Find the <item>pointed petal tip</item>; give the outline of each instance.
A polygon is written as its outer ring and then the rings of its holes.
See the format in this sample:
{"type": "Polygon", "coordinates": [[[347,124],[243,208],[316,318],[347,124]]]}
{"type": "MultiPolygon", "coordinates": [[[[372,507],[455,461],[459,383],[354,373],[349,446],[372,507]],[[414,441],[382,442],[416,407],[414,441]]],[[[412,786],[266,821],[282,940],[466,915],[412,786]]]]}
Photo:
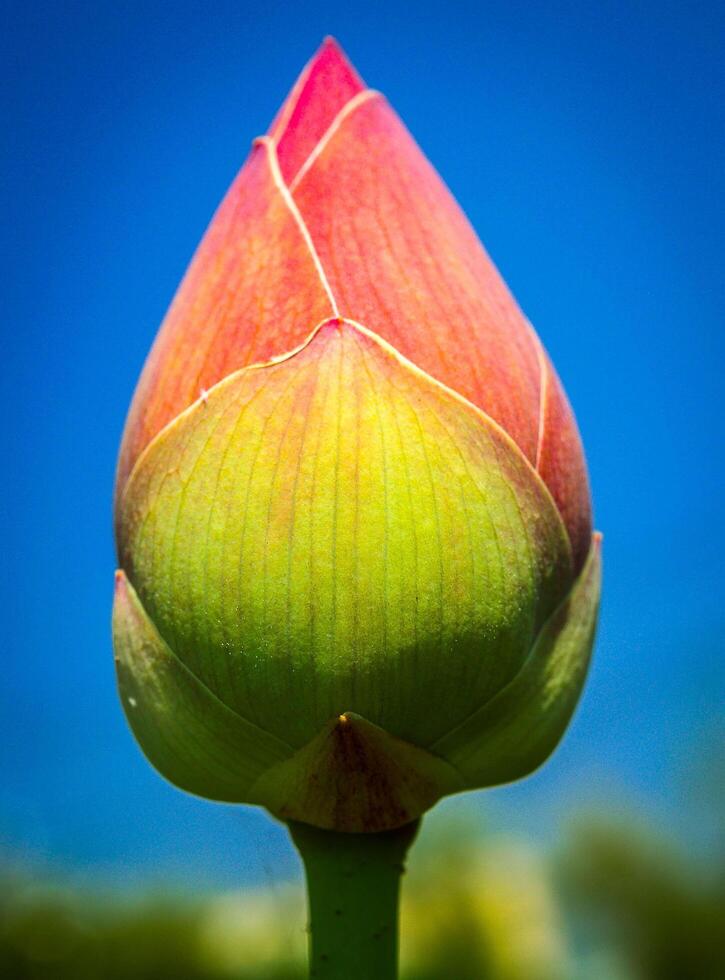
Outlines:
{"type": "Polygon", "coordinates": [[[603,540],[603,533],[594,529],[591,536],[591,543],[589,552],[585,561],[590,558],[601,559],[602,546],[603,540]]]}
{"type": "Polygon", "coordinates": [[[347,60],[344,50],[334,35],[329,34],[324,36],[322,41],[318,49],[317,55],[328,50],[334,53],[341,59],[347,60]]]}
{"type": "Polygon", "coordinates": [[[365,87],[355,68],[339,41],[332,35],[326,35],[311,62],[311,68],[315,67],[317,63],[324,60],[328,71],[334,68],[350,75],[357,80],[361,88],[365,87]]]}
{"type": "Polygon", "coordinates": [[[340,111],[352,98],[365,89],[365,84],[335,39],[327,37],[302,72],[270,128],[269,135],[277,142],[280,168],[286,181],[292,179],[340,111]]]}
{"type": "Polygon", "coordinates": [[[126,577],[124,571],[121,569],[116,569],[114,576],[114,594],[116,597],[125,596],[127,591],[126,586],[126,577]]]}
{"type": "Polygon", "coordinates": [[[366,88],[366,85],[340,43],[331,35],[327,35],[307,65],[303,73],[305,87],[310,87],[319,79],[324,82],[325,87],[333,93],[339,92],[341,98],[349,99],[366,88]]]}

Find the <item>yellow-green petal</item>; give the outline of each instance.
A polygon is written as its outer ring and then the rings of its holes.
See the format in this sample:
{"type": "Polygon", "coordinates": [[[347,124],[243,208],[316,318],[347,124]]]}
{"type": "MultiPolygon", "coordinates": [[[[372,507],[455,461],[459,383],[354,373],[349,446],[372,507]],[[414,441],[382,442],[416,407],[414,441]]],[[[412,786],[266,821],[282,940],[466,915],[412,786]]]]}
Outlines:
{"type": "Polygon", "coordinates": [[[343,712],[350,711],[412,745],[429,746],[505,687],[520,670],[542,625],[567,594],[572,580],[570,545],[561,518],[543,483],[509,437],[479,410],[414,367],[372,333],[348,321],[327,321],[298,353],[228,377],[163,430],[139,458],[120,505],[120,560],[161,636],[190,671],[230,709],[299,750],[343,712]]]}

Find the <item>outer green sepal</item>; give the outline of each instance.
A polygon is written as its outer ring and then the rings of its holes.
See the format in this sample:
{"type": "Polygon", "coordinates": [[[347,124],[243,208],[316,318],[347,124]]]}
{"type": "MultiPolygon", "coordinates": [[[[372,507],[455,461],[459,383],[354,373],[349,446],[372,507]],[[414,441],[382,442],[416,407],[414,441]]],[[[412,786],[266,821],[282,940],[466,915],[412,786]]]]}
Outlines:
{"type": "Polygon", "coordinates": [[[478,788],[512,781],[521,778],[540,766],[553,751],[566,730],[583,687],[592,651],[598,613],[601,583],[601,535],[595,532],[585,565],[567,597],[544,625],[524,665],[514,679],[496,696],[450,733],[437,741],[430,749],[451,763],[466,780],[468,788],[478,788]]]}
{"type": "Polygon", "coordinates": [[[387,733],[352,713],[335,718],[309,743],[297,751],[250,723],[222,702],[179,660],[160,636],[123,572],[117,571],[113,618],[113,631],[119,692],[129,724],[149,761],[172,783],[190,792],[219,801],[261,804],[282,819],[299,819],[318,826],[356,832],[369,832],[403,825],[423,813],[442,796],[463,788],[463,781],[447,763],[387,733]]]}
{"type": "Polygon", "coordinates": [[[250,787],[263,772],[294,753],[284,742],[254,726],[221,702],[176,656],[161,637],[143,608],[133,588],[122,571],[117,571],[113,612],[113,635],[119,693],[129,723],[146,756],[159,772],[177,786],[201,796],[226,802],[248,802],[250,787]]]}
{"type": "Polygon", "coordinates": [[[252,789],[253,794],[278,817],[285,820],[297,820],[326,829],[341,829],[355,833],[368,833],[400,827],[419,817],[442,797],[465,788],[463,779],[448,763],[426,751],[391,735],[358,715],[348,711],[331,722],[309,743],[291,758],[270,769],[252,789]]]}

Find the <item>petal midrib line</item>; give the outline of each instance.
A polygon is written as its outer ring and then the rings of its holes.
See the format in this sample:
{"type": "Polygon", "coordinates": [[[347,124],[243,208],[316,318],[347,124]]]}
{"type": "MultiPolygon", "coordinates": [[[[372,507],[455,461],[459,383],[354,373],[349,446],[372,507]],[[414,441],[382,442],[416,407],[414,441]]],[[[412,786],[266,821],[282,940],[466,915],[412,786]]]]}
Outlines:
{"type": "Polygon", "coordinates": [[[379,92],[373,89],[366,89],[351,98],[336,115],[328,128],[310,153],[288,185],[290,193],[294,194],[297,187],[345,120],[360,106],[374,98],[384,98],[379,92]]]}
{"type": "MultiPolygon", "coordinates": [[[[282,129],[278,137],[262,136],[255,138],[254,144],[264,149],[273,181],[301,234],[330,305],[332,317],[341,323],[347,323],[367,334],[373,335],[378,342],[390,349],[411,368],[428,378],[430,382],[446,390],[456,398],[466,403],[503,433],[529,465],[549,494],[550,493],[540,474],[540,453],[544,432],[546,358],[541,344],[533,328],[529,326],[531,337],[536,349],[539,366],[539,392],[537,444],[535,457],[532,461],[506,431],[487,411],[447,384],[410,360],[378,334],[351,318],[342,316],[335,295],[307,224],[281,171],[276,148],[286,129],[282,129]]],[[[375,89],[365,89],[354,96],[339,110],[332,122],[300,168],[292,182],[296,186],[310,170],[332,138],[357,109],[374,98],[384,98],[375,89]]],[[[262,368],[290,357],[307,346],[325,321],[321,321],[301,344],[262,363],[246,365],[221,378],[204,395],[205,399],[212,390],[244,371],[262,368]]],[[[170,420],[153,437],[140,453],[127,477],[121,497],[124,498],[134,472],[152,444],[168,429],[197,404],[198,398],[170,420]]],[[[559,513],[558,508],[552,498],[552,504],[559,513]]]]}
{"type": "MultiPolygon", "coordinates": [[[[339,306],[308,226],[294,198],[294,193],[301,182],[311,169],[324,150],[343,125],[358,108],[375,98],[384,99],[383,95],[375,89],[366,88],[347,101],[337,113],[330,124],[289,183],[284,180],[277,155],[277,146],[284,135],[294,106],[277,137],[260,137],[254,141],[256,145],[264,145],[267,151],[273,179],[298,226],[308,248],[335,317],[340,317],[339,306]]],[[[540,473],[542,447],[544,438],[548,369],[542,344],[530,323],[526,320],[529,336],[535,348],[539,371],[536,447],[532,463],[534,469],[540,473]]]]}
{"type": "Polygon", "coordinates": [[[145,460],[152,451],[153,447],[172,429],[181,424],[184,418],[198,409],[202,403],[206,406],[219,390],[235,381],[239,376],[248,372],[263,370],[277,364],[290,360],[306,348],[324,326],[334,319],[340,327],[347,326],[368,337],[392,358],[414,374],[423,379],[431,386],[440,390],[455,401],[463,405],[484,423],[495,429],[510,448],[523,462],[542,489],[559,521],[567,551],[571,560],[571,542],[560,511],[547,485],[531,461],[503,427],[482,409],[463,395],[436,378],[410,360],[385,339],[361,323],[346,317],[339,316],[319,322],[303,342],[290,351],[262,363],[244,366],[228,374],[209,389],[205,394],[179,413],[157,432],[136,459],[122,490],[119,502],[120,513],[123,513],[130,489],[145,460]]]}
{"type": "Polygon", "coordinates": [[[332,291],[331,287],[306,223],[293,198],[280,170],[276,144],[269,135],[256,138],[254,144],[265,148],[273,180],[297,225],[309,251],[324,290],[330,303],[333,316],[338,319],[340,314],[336,299],[332,291]]]}

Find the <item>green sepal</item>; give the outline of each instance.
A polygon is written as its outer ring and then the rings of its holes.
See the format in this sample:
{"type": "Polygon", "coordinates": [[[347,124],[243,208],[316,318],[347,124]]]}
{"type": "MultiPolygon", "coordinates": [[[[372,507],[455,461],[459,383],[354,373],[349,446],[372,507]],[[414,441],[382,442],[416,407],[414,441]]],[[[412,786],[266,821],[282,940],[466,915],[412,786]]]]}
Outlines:
{"type": "Polygon", "coordinates": [[[177,657],[161,637],[143,608],[133,588],[122,571],[117,571],[113,614],[113,635],[119,693],[130,727],[148,759],[163,776],[182,789],[207,798],[230,802],[249,802],[249,789],[261,773],[293,754],[293,749],[249,722],[220,701],[177,657]]]}
{"type": "Polygon", "coordinates": [[[464,781],[449,764],[426,751],[393,736],[356,714],[347,712],[329,723],[315,738],[291,758],[280,763],[263,775],[252,789],[253,796],[281,819],[302,821],[323,828],[358,833],[376,832],[400,827],[419,817],[443,796],[464,789],[464,781]]]}
{"type": "Polygon", "coordinates": [[[564,734],[580,695],[586,676],[595,634],[601,585],[601,536],[597,532],[593,537],[586,563],[568,596],[544,625],[524,665],[514,679],[497,695],[454,730],[437,741],[430,749],[452,764],[466,780],[467,788],[485,787],[519,779],[540,766],[552,752],[564,734]]]}

